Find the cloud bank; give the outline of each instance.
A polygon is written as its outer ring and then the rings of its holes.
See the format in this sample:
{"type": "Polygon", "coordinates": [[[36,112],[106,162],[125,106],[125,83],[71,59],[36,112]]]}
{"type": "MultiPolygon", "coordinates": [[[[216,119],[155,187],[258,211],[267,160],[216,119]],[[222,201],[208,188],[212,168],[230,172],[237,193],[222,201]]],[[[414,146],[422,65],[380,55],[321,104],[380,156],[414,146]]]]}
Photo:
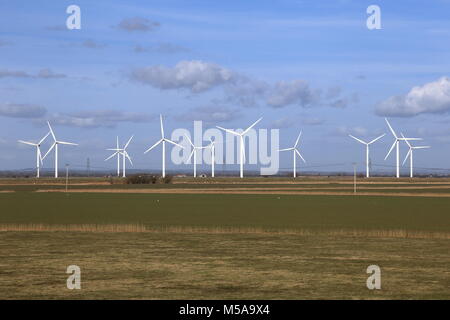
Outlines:
{"type": "Polygon", "coordinates": [[[395,96],[391,97],[377,105],[375,109],[376,114],[381,116],[402,117],[412,117],[421,114],[433,114],[446,113],[450,111],[450,78],[447,77],[443,77],[435,81],[424,84],[426,85],[413,87],[407,94],[395,96]]]}
{"type": "Polygon", "coordinates": [[[273,108],[280,108],[291,106],[309,107],[314,106],[325,106],[337,108],[344,108],[356,100],[354,98],[342,97],[340,87],[329,88],[326,94],[322,94],[322,90],[311,87],[307,81],[299,79],[271,83],[252,78],[216,64],[197,60],[191,61],[181,61],[172,67],[159,65],[136,68],[130,72],[129,76],[131,80],[163,90],[184,89],[196,94],[216,88],[222,88],[226,97],[221,102],[237,104],[246,107],[254,107],[263,104],[273,108]]]}
{"type": "Polygon", "coordinates": [[[150,85],[156,88],[163,89],[186,89],[194,93],[202,92],[233,81],[234,74],[229,70],[218,65],[195,60],[193,61],[182,61],[178,63],[172,68],[159,65],[139,68],[133,70],[130,76],[135,81],[150,85]]]}
{"type": "Polygon", "coordinates": [[[131,17],[133,18],[128,18],[124,19],[119,23],[117,27],[122,30],[129,32],[145,32],[152,31],[160,27],[160,23],[141,17],[131,17]]]}
{"type": "Polygon", "coordinates": [[[45,107],[35,105],[27,104],[20,104],[9,103],[0,105],[0,116],[18,118],[37,118],[41,117],[45,115],[47,111],[45,107]]]}

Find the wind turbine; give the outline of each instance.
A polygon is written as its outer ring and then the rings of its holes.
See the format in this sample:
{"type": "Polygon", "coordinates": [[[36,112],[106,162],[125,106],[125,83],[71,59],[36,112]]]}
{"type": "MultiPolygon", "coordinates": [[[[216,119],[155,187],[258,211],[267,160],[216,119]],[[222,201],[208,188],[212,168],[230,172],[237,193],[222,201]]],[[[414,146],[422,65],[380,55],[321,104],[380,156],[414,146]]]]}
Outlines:
{"type": "MultiPolygon", "coordinates": [[[[418,149],[427,149],[431,147],[429,146],[412,146],[407,139],[405,141],[409,148],[409,150],[404,160],[402,165],[404,165],[409,155],[410,161],[410,177],[413,178],[413,150],[418,149]]],[[[405,138],[402,132],[401,134],[403,138],[405,138]]]]}
{"type": "Polygon", "coordinates": [[[215,178],[215,141],[213,141],[210,137],[210,144],[206,147],[204,148],[208,148],[211,149],[211,177],[215,178]]]}
{"type": "Polygon", "coordinates": [[[116,155],[117,155],[117,175],[119,178],[120,174],[120,155],[119,150],[120,152],[119,143],[119,139],[117,135],[116,140],[116,148],[114,149],[107,149],[105,150],[110,150],[117,151],[110,156],[103,161],[106,161],[110,159],[116,155]]]}
{"type": "Polygon", "coordinates": [[[251,126],[246,129],[241,133],[235,131],[230,129],[226,129],[222,127],[218,126],[215,126],[218,128],[225,131],[237,136],[240,138],[240,178],[243,178],[243,166],[245,159],[245,149],[244,138],[245,134],[259,122],[262,120],[262,116],[261,118],[254,122],[251,126]]]}
{"type": "Polygon", "coordinates": [[[198,176],[196,174],[196,173],[197,151],[200,150],[204,149],[207,147],[199,146],[195,146],[192,142],[190,138],[186,135],[185,136],[192,147],[192,151],[187,161],[189,162],[193,155],[194,173],[194,177],[198,176]]]}
{"type": "Polygon", "coordinates": [[[293,151],[293,176],[295,179],[296,175],[296,159],[297,155],[302,159],[304,163],[306,163],[305,159],[302,156],[297,148],[298,144],[299,144],[300,138],[302,134],[302,130],[299,134],[297,139],[293,147],[289,148],[281,149],[277,151],[281,152],[288,151],[293,151]]]}
{"type": "Polygon", "coordinates": [[[350,137],[363,144],[366,145],[366,177],[368,178],[370,177],[369,162],[370,164],[369,153],[369,145],[380,139],[386,135],[384,134],[383,134],[369,142],[366,142],[360,139],[353,136],[354,135],[349,134],[350,137]]]}
{"type": "Polygon", "coordinates": [[[28,142],[29,141],[18,140],[18,142],[36,147],[36,177],[39,178],[40,176],[40,165],[41,165],[43,161],[42,154],[40,149],[41,145],[50,134],[50,132],[48,132],[38,143],[28,142]]]}
{"type": "Polygon", "coordinates": [[[395,146],[396,148],[396,177],[398,178],[400,177],[400,173],[399,156],[400,158],[399,151],[399,142],[402,140],[406,141],[409,140],[423,140],[420,138],[399,138],[391,126],[386,117],[385,120],[389,128],[395,139],[390,149],[385,158],[385,160],[386,160],[394,148],[395,146]]]}
{"type": "Polygon", "coordinates": [[[161,136],[161,139],[158,141],[152,146],[143,153],[145,154],[150,151],[161,143],[162,143],[162,176],[164,179],[165,175],[165,143],[167,142],[174,145],[184,149],[184,147],[178,144],[173,141],[166,138],[165,139],[163,124],[162,115],[160,115],[161,136]]]}
{"type": "Polygon", "coordinates": [[[112,158],[117,155],[117,176],[120,176],[120,157],[122,154],[123,160],[123,164],[122,177],[126,178],[126,157],[130,163],[131,164],[133,164],[131,159],[129,155],[126,150],[126,149],[130,143],[133,138],[133,136],[131,136],[128,141],[124,146],[123,148],[119,148],[119,141],[117,136],[116,143],[116,148],[114,149],[106,149],[111,151],[115,151],[112,155],[105,159],[105,161],[106,161],[112,158]]]}
{"type": "Polygon", "coordinates": [[[79,145],[74,143],[61,141],[56,139],[56,137],[49,122],[47,121],[48,126],[50,130],[50,132],[53,138],[54,142],[50,148],[47,152],[42,159],[46,159],[44,158],[50,153],[52,149],[55,149],[55,178],[58,178],[58,146],[59,144],[66,145],[79,145]]]}

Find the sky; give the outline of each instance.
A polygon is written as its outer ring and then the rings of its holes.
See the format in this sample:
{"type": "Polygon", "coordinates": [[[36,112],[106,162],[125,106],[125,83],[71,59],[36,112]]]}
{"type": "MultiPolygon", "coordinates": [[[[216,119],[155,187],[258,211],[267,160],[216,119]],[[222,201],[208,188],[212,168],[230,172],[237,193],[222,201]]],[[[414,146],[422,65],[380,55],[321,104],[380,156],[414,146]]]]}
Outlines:
{"type": "MultiPolygon", "coordinates": [[[[256,128],[280,129],[280,147],[291,147],[301,129],[302,133],[300,148],[306,164],[296,163],[305,169],[350,170],[352,162],[357,162],[359,171],[364,169],[364,146],[351,139],[349,133],[368,141],[386,132],[384,137],[371,146],[371,161],[375,170],[393,170],[394,157],[383,160],[394,139],[383,118],[388,117],[396,132],[425,139],[414,144],[432,147],[415,153],[415,166],[426,168],[450,168],[450,40],[450,0],[414,1],[315,0],[247,1],[101,1],[31,1],[0,1],[0,170],[34,168],[34,149],[18,143],[19,139],[36,141],[47,133],[46,121],[50,121],[59,139],[79,143],[78,147],[66,146],[60,148],[60,164],[69,163],[75,168],[84,168],[88,157],[93,168],[115,168],[115,162],[104,162],[118,135],[122,145],[134,133],[128,152],[137,169],[159,169],[162,161],[159,149],[143,155],[144,151],[160,138],[159,115],[163,113],[166,133],[182,127],[192,131],[193,120],[202,120],[204,127],[244,128],[263,116],[256,128]],[[66,28],[67,7],[74,4],[81,8],[81,30],[70,30],[66,28]],[[374,4],[381,9],[381,29],[369,30],[366,24],[368,18],[367,7],[374,4]]],[[[280,168],[292,167],[292,156],[282,153],[280,168]]],[[[44,162],[44,168],[53,168],[52,154],[44,162]]],[[[190,164],[177,166],[169,163],[168,168],[190,169],[190,164]]],[[[408,148],[401,144],[401,160],[408,148]]],[[[48,139],[42,147],[45,152],[52,140],[48,139]]]]}

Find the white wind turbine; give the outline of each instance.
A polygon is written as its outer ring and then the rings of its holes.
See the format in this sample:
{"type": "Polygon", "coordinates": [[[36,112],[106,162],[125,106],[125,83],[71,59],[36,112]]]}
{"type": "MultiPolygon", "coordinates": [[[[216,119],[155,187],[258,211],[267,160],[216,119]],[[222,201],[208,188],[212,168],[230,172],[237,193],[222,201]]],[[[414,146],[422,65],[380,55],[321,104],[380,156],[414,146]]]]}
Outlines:
{"type": "Polygon", "coordinates": [[[50,132],[48,132],[39,142],[35,143],[27,141],[19,140],[18,141],[18,142],[36,147],[36,177],[39,178],[40,176],[40,167],[43,161],[42,155],[40,147],[41,147],[41,145],[50,134],[50,132]]]}
{"type": "Polygon", "coordinates": [[[184,149],[184,147],[178,144],[173,141],[166,138],[165,139],[163,124],[162,115],[160,115],[161,136],[161,137],[163,137],[152,146],[143,153],[145,154],[150,151],[161,143],[162,143],[162,177],[165,177],[165,143],[167,142],[174,145],[184,149]]]}
{"type": "Polygon", "coordinates": [[[50,132],[53,138],[54,142],[50,148],[47,152],[42,159],[46,159],[44,158],[50,153],[52,149],[55,149],[55,178],[58,178],[58,146],[59,144],[66,145],[79,145],[74,143],[61,141],[56,139],[56,137],[51,127],[49,122],[47,121],[48,126],[50,130],[50,132]]]}
{"type": "Polygon", "coordinates": [[[406,141],[409,140],[423,140],[420,138],[399,138],[391,126],[386,117],[385,120],[389,128],[395,139],[394,142],[391,147],[385,158],[385,160],[386,160],[394,148],[395,146],[396,148],[396,177],[399,178],[400,176],[400,167],[399,142],[402,140],[406,141]]]}
{"type": "Polygon", "coordinates": [[[133,138],[133,136],[131,136],[128,141],[124,146],[123,148],[119,148],[119,141],[117,136],[116,143],[116,148],[114,149],[106,149],[111,151],[115,151],[112,155],[105,159],[105,161],[109,160],[115,156],[117,156],[117,176],[120,176],[120,156],[122,155],[123,160],[123,164],[122,177],[126,178],[126,158],[131,163],[129,164],[133,164],[131,159],[126,149],[130,143],[133,138]]]}
{"type": "Polygon", "coordinates": [[[366,145],[366,177],[368,178],[370,177],[369,166],[369,161],[370,163],[369,156],[369,145],[382,138],[386,134],[383,134],[369,142],[366,142],[349,134],[350,137],[363,144],[366,145]]]}
{"type": "Polygon", "coordinates": [[[193,169],[194,171],[193,176],[195,177],[197,176],[196,172],[197,156],[197,151],[200,150],[207,148],[207,147],[200,146],[195,146],[192,142],[190,138],[185,134],[185,136],[192,147],[192,151],[188,159],[187,160],[188,163],[193,156],[193,163],[194,167],[193,169]]]}
{"type": "MultiPolygon", "coordinates": [[[[413,178],[413,150],[420,149],[427,149],[431,147],[429,146],[412,146],[407,139],[405,141],[409,148],[409,150],[403,162],[403,166],[404,165],[408,157],[410,158],[410,177],[413,178]]],[[[405,138],[402,132],[401,134],[403,138],[405,138]]]]}
{"type": "Polygon", "coordinates": [[[215,141],[213,141],[210,137],[210,144],[206,147],[204,148],[208,148],[211,149],[211,177],[215,178],[215,141]]]}
{"type": "Polygon", "coordinates": [[[244,138],[245,134],[259,122],[263,119],[261,118],[256,121],[249,127],[246,129],[241,133],[238,132],[230,129],[226,129],[222,127],[219,126],[215,126],[218,128],[239,137],[240,139],[240,178],[243,178],[243,165],[245,161],[245,149],[244,138]]]}
{"type": "Polygon", "coordinates": [[[289,148],[281,149],[277,151],[281,152],[288,151],[293,151],[293,176],[295,179],[296,175],[296,159],[297,155],[302,159],[304,163],[306,163],[305,159],[302,156],[297,148],[297,147],[299,143],[302,132],[300,132],[296,141],[293,147],[289,148]]]}

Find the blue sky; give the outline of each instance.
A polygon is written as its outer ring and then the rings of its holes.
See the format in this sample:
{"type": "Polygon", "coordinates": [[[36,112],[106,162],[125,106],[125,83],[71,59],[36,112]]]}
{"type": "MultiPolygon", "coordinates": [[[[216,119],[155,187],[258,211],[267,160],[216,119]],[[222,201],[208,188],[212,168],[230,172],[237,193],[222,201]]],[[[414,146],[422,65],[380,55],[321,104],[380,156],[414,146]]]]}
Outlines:
{"type": "MultiPolygon", "coordinates": [[[[155,169],[160,167],[160,151],[143,155],[143,151],[159,138],[158,113],[165,114],[167,130],[192,127],[192,120],[204,120],[208,126],[218,125],[242,129],[263,115],[259,128],[280,128],[281,147],[292,145],[299,131],[303,130],[302,149],[309,166],[344,163],[338,166],[323,169],[350,170],[352,161],[357,161],[363,170],[364,148],[349,138],[349,133],[367,140],[388,131],[383,118],[388,115],[394,128],[410,136],[420,136],[432,148],[415,154],[416,166],[447,168],[450,150],[450,93],[448,75],[450,68],[450,23],[448,19],[450,1],[316,1],[41,1],[0,2],[0,169],[33,168],[33,149],[16,144],[18,139],[35,140],[46,133],[45,120],[51,120],[60,138],[80,143],[79,147],[61,148],[61,163],[83,166],[90,157],[92,167],[115,167],[103,161],[109,154],[103,149],[113,147],[116,134],[124,141],[132,134],[136,136],[129,150],[137,168],[155,169]],[[81,30],[66,30],[66,7],[76,3],[81,9],[81,30]],[[368,30],[366,8],[373,3],[381,7],[382,30],[368,30]]],[[[392,136],[388,135],[372,147],[372,163],[394,165],[394,158],[383,161],[392,141],[392,136]]],[[[291,167],[291,156],[283,154],[281,167],[291,167]]],[[[43,167],[53,167],[49,157],[43,167]]],[[[408,150],[403,145],[402,156],[408,150]]]]}

